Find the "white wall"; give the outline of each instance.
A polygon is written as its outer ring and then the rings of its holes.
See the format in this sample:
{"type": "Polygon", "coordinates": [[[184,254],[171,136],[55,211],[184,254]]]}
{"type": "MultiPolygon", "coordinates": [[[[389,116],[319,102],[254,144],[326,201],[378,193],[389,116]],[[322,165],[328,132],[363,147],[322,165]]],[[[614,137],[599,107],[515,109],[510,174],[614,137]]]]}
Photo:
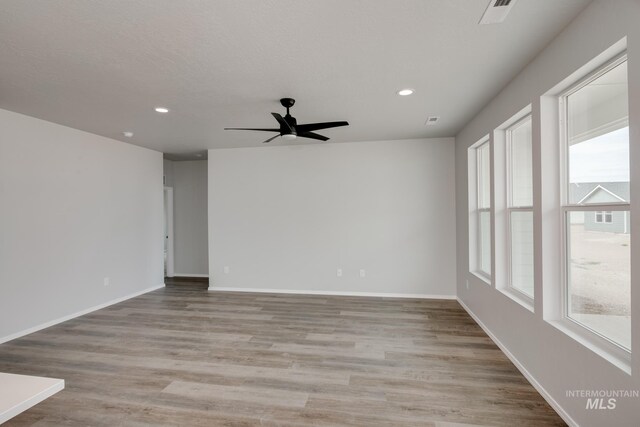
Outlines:
{"type": "Polygon", "coordinates": [[[436,139],[322,144],[300,141],[300,145],[213,150],[209,150],[209,214],[211,286],[306,291],[386,293],[404,294],[455,295],[454,142],[452,138],[436,139]],[[337,277],[337,268],[343,268],[343,277],[337,277]],[[364,269],[367,276],[360,278],[359,269],[364,269]],[[224,266],[229,266],[229,274],[224,273],[224,266]]]}
{"type": "Polygon", "coordinates": [[[173,161],[167,159],[163,159],[163,165],[164,185],[167,187],[172,187],[174,182],[173,175],[173,161]]]}
{"type": "Polygon", "coordinates": [[[0,109],[0,342],[24,331],[69,315],[163,284],[162,269],[163,226],[162,157],[160,153],[0,109]],[[110,285],[104,286],[103,279],[110,278],[110,285]]]}
{"type": "Polygon", "coordinates": [[[174,270],[176,276],[207,276],[209,267],[208,252],[207,182],[207,161],[203,160],[196,161],[173,161],[173,172],[172,176],[174,193],[174,270]]]}
{"type": "MultiPolygon", "coordinates": [[[[560,284],[541,281],[542,266],[539,259],[536,263],[536,293],[535,314],[529,311],[468,272],[468,233],[467,148],[530,103],[534,104],[534,115],[539,109],[539,97],[596,56],[624,37],[628,36],[629,100],[631,131],[631,165],[640,164],[640,33],[640,3],[635,0],[596,0],[580,15],[532,62],[456,136],[456,146],[457,260],[458,297],[497,338],[573,421],[582,426],[636,426],[640,417],[637,399],[618,399],[616,410],[585,410],[586,399],[567,397],[565,391],[578,389],[595,390],[640,390],[640,293],[636,289],[640,260],[640,251],[632,251],[632,275],[636,277],[632,293],[633,345],[632,375],[627,374],[548,323],[542,317],[543,290],[560,284]]],[[[632,166],[632,228],[640,231],[640,169],[632,166]]],[[[542,242],[540,227],[542,220],[541,210],[536,209],[536,244],[542,242]]],[[[640,241],[638,233],[632,236],[632,247],[637,248],[640,241]]],[[[540,135],[534,128],[534,145],[540,141],[540,135]]],[[[553,162],[553,159],[543,158],[541,162],[553,162]]]]}

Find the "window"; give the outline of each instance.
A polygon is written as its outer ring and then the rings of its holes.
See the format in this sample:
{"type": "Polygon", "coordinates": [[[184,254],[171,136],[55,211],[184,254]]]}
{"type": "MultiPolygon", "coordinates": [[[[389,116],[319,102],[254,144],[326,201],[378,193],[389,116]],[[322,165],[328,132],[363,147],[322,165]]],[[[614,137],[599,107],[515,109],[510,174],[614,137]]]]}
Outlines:
{"type": "Polygon", "coordinates": [[[598,223],[613,223],[613,212],[611,211],[598,211],[596,212],[595,213],[595,222],[598,223]]]}
{"type": "Polygon", "coordinates": [[[527,115],[506,129],[507,191],[507,206],[506,210],[507,232],[508,281],[507,286],[532,298],[534,297],[533,232],[532,142],[532,124],[531,115],[527,115]]]}
{"type": "Polygon", "coordinates": [[[564,164],[562,176],[562,209],[565,241],[563,261],[564,271],[564,317],[594,334],[627,351],[631,350],[630,283],[630,179],[627,66],[626,56],[621,56],[578,83],[560,96],[564,164]]]}
{"type": "Polygon", "coordinates": [[[492,269],[491,257],[492,245],[491,216],[491,156],[490,143],[488,139],[484,139],[469,149],[469,163],[470,225],[470,270],[489,282],[492,269]]]}
{"type": "Polygon", "coordinates": [[[478,197],[477,204],[478,208],[479,248],[478,254],[479,256],[478,265],[481,272],[489,276],[491,275],[491,233],[490,210],[491,206],[490,195],[490,146],[488,141],[477,148],[477,167],[478,197]]]}

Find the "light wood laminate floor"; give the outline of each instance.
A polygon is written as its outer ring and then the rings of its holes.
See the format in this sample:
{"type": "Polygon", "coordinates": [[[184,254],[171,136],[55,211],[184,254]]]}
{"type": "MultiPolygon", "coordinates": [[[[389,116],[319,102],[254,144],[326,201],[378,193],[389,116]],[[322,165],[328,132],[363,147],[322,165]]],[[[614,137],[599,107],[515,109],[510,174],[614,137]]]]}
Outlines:
{"type": "Polygon", "coordinates": [[[203,284],[189,283],[170,286],[1,345],[0,350],[0,372],[64,378],[67,389],[8,422],[7,426],[315,426],[430,426],[449,427],[461,425],[538,426],[565,425],[559,417],[456,301],[208,292],[203,284]]]}

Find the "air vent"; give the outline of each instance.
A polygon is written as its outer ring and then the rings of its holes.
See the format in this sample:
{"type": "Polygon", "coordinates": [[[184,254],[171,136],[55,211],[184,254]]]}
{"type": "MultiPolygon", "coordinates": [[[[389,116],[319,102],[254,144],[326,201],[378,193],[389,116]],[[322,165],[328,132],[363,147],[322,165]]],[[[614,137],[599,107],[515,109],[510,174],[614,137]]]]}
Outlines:
{"type": "Polygon", "coordinates": [[[503,22],[506,18],[509,12],[517,0],[490,0],[488,5],[479,23],[479,24],[483,25],[488,24],[494,24],[503,22]]]}
{"type": "Polygon", "coordinates": [[[425,126],[430,126],[434,125],[439,121],[440,117],[436,116],[429,116],[426,121],[425,124],[425,126]]]}

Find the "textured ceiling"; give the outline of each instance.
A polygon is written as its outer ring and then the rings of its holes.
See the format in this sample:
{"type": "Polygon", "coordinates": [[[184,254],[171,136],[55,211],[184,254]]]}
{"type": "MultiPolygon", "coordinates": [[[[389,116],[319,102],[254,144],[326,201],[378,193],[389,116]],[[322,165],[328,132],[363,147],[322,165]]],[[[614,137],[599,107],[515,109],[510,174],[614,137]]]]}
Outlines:
{"type": "Polygon", "coordinates": [[[334,142],[452,136],[588,4],[588,0],[517,0],[505,23],[482,26],[477,24],[489,1],[485,0],[74,0],[4,0],[0,4],[0,107],[176,155],[189,155],[210,148],[257,146],[270,134],[249,132],[224,132],[223,127],[273,127],[276,123],[269,112],[284,112],[277,99],[287,96],[298,100],[291,113],[301,122],[348,120],[352,126],[322,131],[334,142]],[[397,97],[396,91],[409,86],[417,92],[411,97],[397,97]],[[424,122],[429,115],[441,116],[438,126],[424,127],[424,122]],[[168,106],[172,111],[164,116],[154,112],[153,106],[168,106]],[[135,132],[131,140],[122,136],[123,131],[135,132]]]}

